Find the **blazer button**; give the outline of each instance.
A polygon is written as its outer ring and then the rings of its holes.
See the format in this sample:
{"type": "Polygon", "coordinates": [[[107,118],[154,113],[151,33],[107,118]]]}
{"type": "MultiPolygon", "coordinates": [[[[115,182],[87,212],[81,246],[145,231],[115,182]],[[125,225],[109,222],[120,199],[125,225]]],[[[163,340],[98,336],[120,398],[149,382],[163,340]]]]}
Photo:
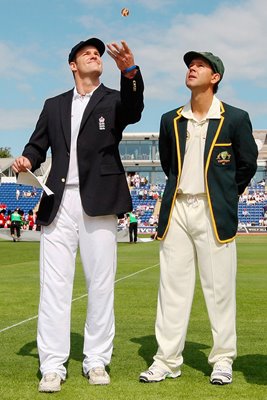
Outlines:
{"type": "Polygon", "coordinates": [[[64,183],[65,182],[65,178],[63,178],[60,180],[64,183]]]}

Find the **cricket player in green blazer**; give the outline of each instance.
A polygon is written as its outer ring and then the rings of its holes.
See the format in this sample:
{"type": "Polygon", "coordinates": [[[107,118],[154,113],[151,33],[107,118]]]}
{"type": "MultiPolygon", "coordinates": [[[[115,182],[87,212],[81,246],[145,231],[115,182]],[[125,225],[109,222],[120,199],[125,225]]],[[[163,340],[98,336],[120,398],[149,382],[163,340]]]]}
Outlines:
{"type": "Polygon", "coordinates": [[[221,59],[209,52],[200,52],[190,51],[183,56],[187,68],[186,85],[191,90],[191,100],[186,104],[164,114],[161,119],[159,144],[161,164],[167,180],[160,211],[158,233],[160,244],[160,280],[157,313],[155,329],[158,349],[150,368],[140,374],[140,382],[159,382],[168,377],[175,378],[181,375],[183,360],[182,354],[184,347],[194,293],[196,270],[198,268],[200,279],[212,330],[213,344],[208,360],[212,368],[210,379],[211,384],[228,384],[232,382],[232,365],[237,353],[236,344],[236,272],[237,267],[235,238],[238,224],[238,199],[256,172],[258,150],[252,134],[252,125],[247,112],[220,101],[215,94],[224,73],[224,66],[221,59]]]}

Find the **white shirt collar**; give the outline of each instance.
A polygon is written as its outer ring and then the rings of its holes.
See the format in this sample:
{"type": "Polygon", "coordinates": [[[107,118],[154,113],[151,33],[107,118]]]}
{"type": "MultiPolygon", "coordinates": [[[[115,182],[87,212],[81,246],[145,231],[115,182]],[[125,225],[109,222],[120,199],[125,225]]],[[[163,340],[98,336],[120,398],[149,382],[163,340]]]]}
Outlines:
{"type": "MultiPolygon", "coordinates": [[[[220,119],[221,115],[220,104],[221,103],[219,99],[214,95],[213,98],[213,100],[209,110],[205,118],[205,120],[210,119],[220,119]]],[[[187,119],[195,120],[195,118],[193,114],[191,106],[191,102],[189,101],[183,108],[182,112],[181,114],[187,119]]]]}
{"type": "Polygon", "coordinates": [[[79,94],[77,90],[77,89],[76,85],[74,88],[73,95],[73,100],[79,99],[90,98],[94,92],[100,85],[100,83],[94,90],[89,93],[87,93],[84,95],[79,94]]]}

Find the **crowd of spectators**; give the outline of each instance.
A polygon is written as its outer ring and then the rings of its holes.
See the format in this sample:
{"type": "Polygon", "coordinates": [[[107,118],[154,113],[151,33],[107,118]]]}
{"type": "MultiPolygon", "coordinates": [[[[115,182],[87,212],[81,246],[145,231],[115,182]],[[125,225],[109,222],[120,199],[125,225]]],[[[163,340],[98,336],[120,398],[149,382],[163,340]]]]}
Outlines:
{"type": "Polygon", "coordinates": [[[19,200],[20,197],[29,198],[37,196],[37,192],[35,188],[34,187],[31,191],[29,190],[25,191],[25,190],[21,192],[19,188],[17,188],[16,191],[16,200],[19,200]]]}
{"type": "MultiPolygon", "coordinates": [[[[32,211],[34,210],[30,210],[27,212],[23,212],[25,211],[18,208],[16,210],[18,212],[21,217],[21,229],[24,230],[38,230],[39,228],[36,224],[36,213],[32,211]]],[[[11,224],[11,216],[12,214],[15,210],[11,210],[6,208],[8,207],[4,204],[0,204],[0,228],[10,228],[11,224]]]]}
{"type": "Polygon", "coordinates": [[[128,186],[131,188],[135,187],[136,188],[145,187],[148,183],[148,178],[144,176],[141,176],[137,173],[133,174],[128,174],[127,177],[128,186]]]}
{"type": "MultiPolygon", "coordinates": [[[[138,226],[149,227],[157,227],[158,223],[158,214],[155,215],[154,211],[155,205],[157,200],[162,198],[163,191],[164,189],[163,185],[150,184],[147,177],[141,176],[137,173],[134,174],[129,174],[127,177],[128,184],[131,191],[132,197],[138,199],[137,203],[138,204],[134,203],[134,212],[137,218],[138,222],[138,226]]],[[[127,228],[127,216],[123,216],[125,217],[118,220],[118,226],[119,230],[127,228]]]]}
{"type": "Polygon", "coordinates": [[[262,226],[267,227],[267,198],[266,183],[264,179],[259,182],[253,182],[247,189],[239,198],[239,202],[241,210],[240,226],[250,227],[251,226],[262,226]],[[255,211],[257,216],[257,220],[255,222],[255,211]]]}
{"type": "Polygon", "coordinates": [[[256,191],[254,192],[250,192],[242,194],[239,199],[239,203],[244,203],[248,205],[253,205],[259,203],[261,203],[267,201],[267,193],[262,191],[260,192],[256,191]]]}
{"type": "Polygon", "coordinates": [[[149,183],[149,181],[147,177],[140,175],[137,173],[133,174],[131,174],[127,175],[127,180],[130,190],[135,190],[135,193],[139,194],[138,195],[138,199],[141,200],[157,200],[157,199],[162,197],[163,191],[163,187],[164,185],[153,184],[149,183]]]}
{"type": "Polygon", "coordinates": [[[157,200],[157,199],[162,197],[162,190],[155,185],[151,185],[148,189],[144,188],[142,188],[137,190],[138,198],[140,200],[157,200]]]}

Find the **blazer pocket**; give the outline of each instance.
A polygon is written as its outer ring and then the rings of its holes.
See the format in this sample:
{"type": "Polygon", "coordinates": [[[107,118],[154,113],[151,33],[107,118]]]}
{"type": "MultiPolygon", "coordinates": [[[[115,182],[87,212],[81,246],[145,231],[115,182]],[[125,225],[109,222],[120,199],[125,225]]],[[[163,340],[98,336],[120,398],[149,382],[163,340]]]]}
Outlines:
{"type": "Polygon", "coordinates": [[[114,175],[125,174],[125,173],[124,169],[120,168],[118,165],[110,164],[104,164],[100,166],[100,175],[114,175]]]}

